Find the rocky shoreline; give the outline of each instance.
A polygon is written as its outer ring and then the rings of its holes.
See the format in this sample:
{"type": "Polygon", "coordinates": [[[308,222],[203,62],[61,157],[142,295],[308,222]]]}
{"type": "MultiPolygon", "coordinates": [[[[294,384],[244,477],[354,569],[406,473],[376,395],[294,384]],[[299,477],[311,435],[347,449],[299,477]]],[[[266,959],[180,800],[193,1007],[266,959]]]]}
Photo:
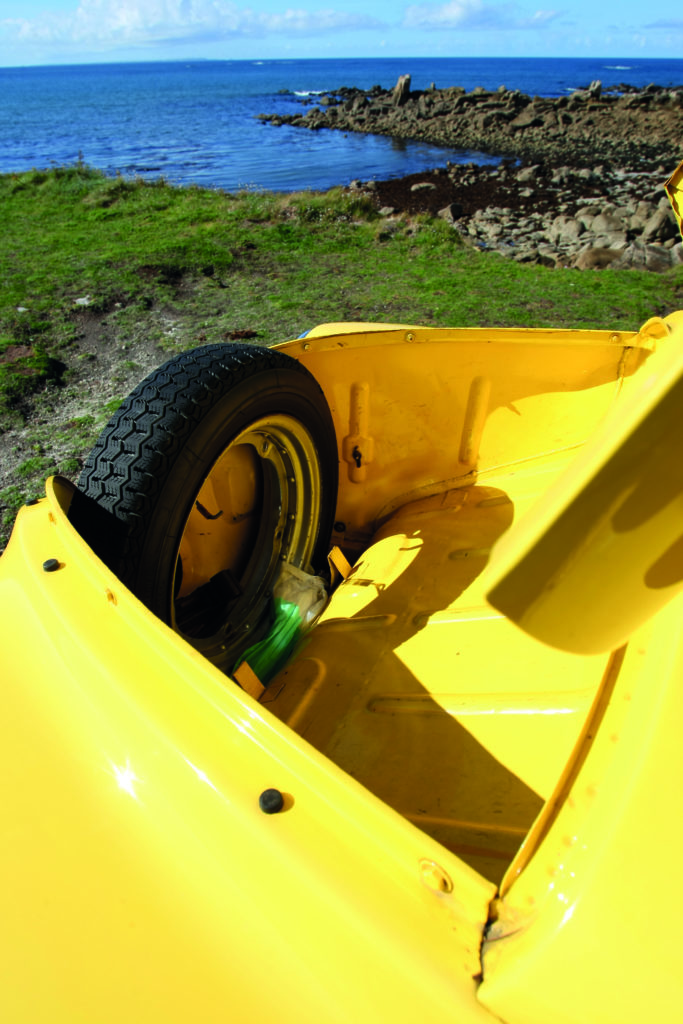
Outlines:
{"type": "Polygon", "coordinates": [[[556,167],[547,165],[515,165],[504,161],[498,166],[452,165],[397,180],[353,182],[349,188],[367,194],[386,221],[387,234],[398,229],[404,220],[421,213],[444,218],[466,243],[484,250],[494,250],[519,262],[580,269],[629,268],[662,272],[683,263],[683,244],[663,184],[671,169],[660,166],[651,171],[632,172],[622,168],[610,169],[601,165],[591,168],[556,167]]]}
{"type": "Polygon", "coordinates": [[[465,241],[524,262],[583,269],[611,266],[664,271],[683,262],[679,231],[662,184],[683,157],[683,87],[666,89],[653,85],[639,91],[625,85],[606,93],[598,81],[568,97],[542,99],[501,88],[494,93],[478,88],[469,93],[457,88],[412,92],[408,75],[401,77],[392,91],[347,89],[317,98],[320,105],[301,115],[260,117],[272,125],[287,124],[316,130],[321,128],[378,133],[501,155],[500,165],[454,164],[398,180],[354,182],[351,187],[368,193],[386,220],[388,234],[399,219],[418,213],[437,214],[452,224],[465,241]]]}

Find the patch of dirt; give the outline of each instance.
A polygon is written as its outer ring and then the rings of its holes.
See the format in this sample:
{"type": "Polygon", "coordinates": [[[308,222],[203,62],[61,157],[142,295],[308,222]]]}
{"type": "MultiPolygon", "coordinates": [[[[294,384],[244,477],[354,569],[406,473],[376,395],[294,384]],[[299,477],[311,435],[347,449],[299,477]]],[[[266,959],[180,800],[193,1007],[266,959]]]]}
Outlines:
{"type": "Polygon", "coordinates": [[[564,201],[572,198],[577,202],[596,189],[580,179],[574,178],[561,186],[552,182],[554,168],[537,165],[533,188],[527,188],[516,179],[521,168],[513,162],[504,161],[499,165],[484,166],[469,164],[451,166],[448,171],[441,168],[396,179],[389,179],[372,183],[368,191],[378,209],[393,208],[396,212],[410,215],[427,214],[434,216],[452,203],[457,207],[456,217],[469,218],[478,211],[491,207],[507,208],[513,213],[556,213],[560,192],[564,201]],[[424,184],[431,187],[413,189],[424,184]]]}

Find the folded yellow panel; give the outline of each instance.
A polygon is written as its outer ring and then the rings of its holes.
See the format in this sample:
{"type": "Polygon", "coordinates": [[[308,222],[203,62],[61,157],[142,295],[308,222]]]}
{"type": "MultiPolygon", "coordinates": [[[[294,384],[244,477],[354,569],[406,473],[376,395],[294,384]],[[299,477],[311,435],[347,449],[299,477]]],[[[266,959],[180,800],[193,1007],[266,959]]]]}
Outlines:
{"type": "Polygon", "coordinates": [[[535,637],[562,649],[582,653],[608,652],[623,643],[637,627],[683,589],[683,465],[680,455],[680,422],[683,405],[683,324],[674,316],[670,332],[649,359],[633,392],[615,407],[583,451],[532,510],[497,546],[487,572],[487,596],[492,605],[535,637]],[[585,611],[590,598],[590,614],[585,611]]]}

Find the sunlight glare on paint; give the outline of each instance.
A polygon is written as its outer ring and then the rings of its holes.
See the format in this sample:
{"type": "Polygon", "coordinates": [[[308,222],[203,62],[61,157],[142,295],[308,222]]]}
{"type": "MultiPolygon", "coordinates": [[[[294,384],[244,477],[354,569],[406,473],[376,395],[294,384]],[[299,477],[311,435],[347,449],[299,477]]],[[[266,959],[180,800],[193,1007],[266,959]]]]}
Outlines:
{"type": "Polygon", "coordinates": [[[186,763],[195,773],[198,778],[216,792],[218,792],[217,788],[211,781],[204,771],[186,758],[185,759],[186,763]]]}
{"type": "Polygon", "coordinates": [[[112,774],[119,788],[137,800],[138,796],[134,789],[135,784],[141,781],[136,775],[127,758],[125,765],[121,766],[111,763],[112,774]]]}

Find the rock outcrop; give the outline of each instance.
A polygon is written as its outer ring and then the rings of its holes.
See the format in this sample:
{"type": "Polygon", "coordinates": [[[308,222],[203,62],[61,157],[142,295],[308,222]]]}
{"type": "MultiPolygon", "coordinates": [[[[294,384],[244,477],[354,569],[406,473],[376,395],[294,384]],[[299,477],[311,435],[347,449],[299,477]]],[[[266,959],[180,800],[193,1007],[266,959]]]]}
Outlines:
{"type": "Polygon", "coordinates": [[[410,75],[402,75],[392,90],[343,88],[319,98],[316,105],[306,113],[284,116],[262,114],[261,119],[276,126],[285,123],[314,130],[325,128],[378,134],[421,140],[437,145],[519,158],[532,162],[547,161],[574,166],[611,162],[643,167],[664,162],[673,166],[683,158],[683,86],[669,89],[652,84],[639,91],[625,84],[607,91],[598,80],[586,88],[558,98],[532,97],[502,86],[495,93],[478,87],[468,93],[462,88],[411,90],[410,75]]]}

